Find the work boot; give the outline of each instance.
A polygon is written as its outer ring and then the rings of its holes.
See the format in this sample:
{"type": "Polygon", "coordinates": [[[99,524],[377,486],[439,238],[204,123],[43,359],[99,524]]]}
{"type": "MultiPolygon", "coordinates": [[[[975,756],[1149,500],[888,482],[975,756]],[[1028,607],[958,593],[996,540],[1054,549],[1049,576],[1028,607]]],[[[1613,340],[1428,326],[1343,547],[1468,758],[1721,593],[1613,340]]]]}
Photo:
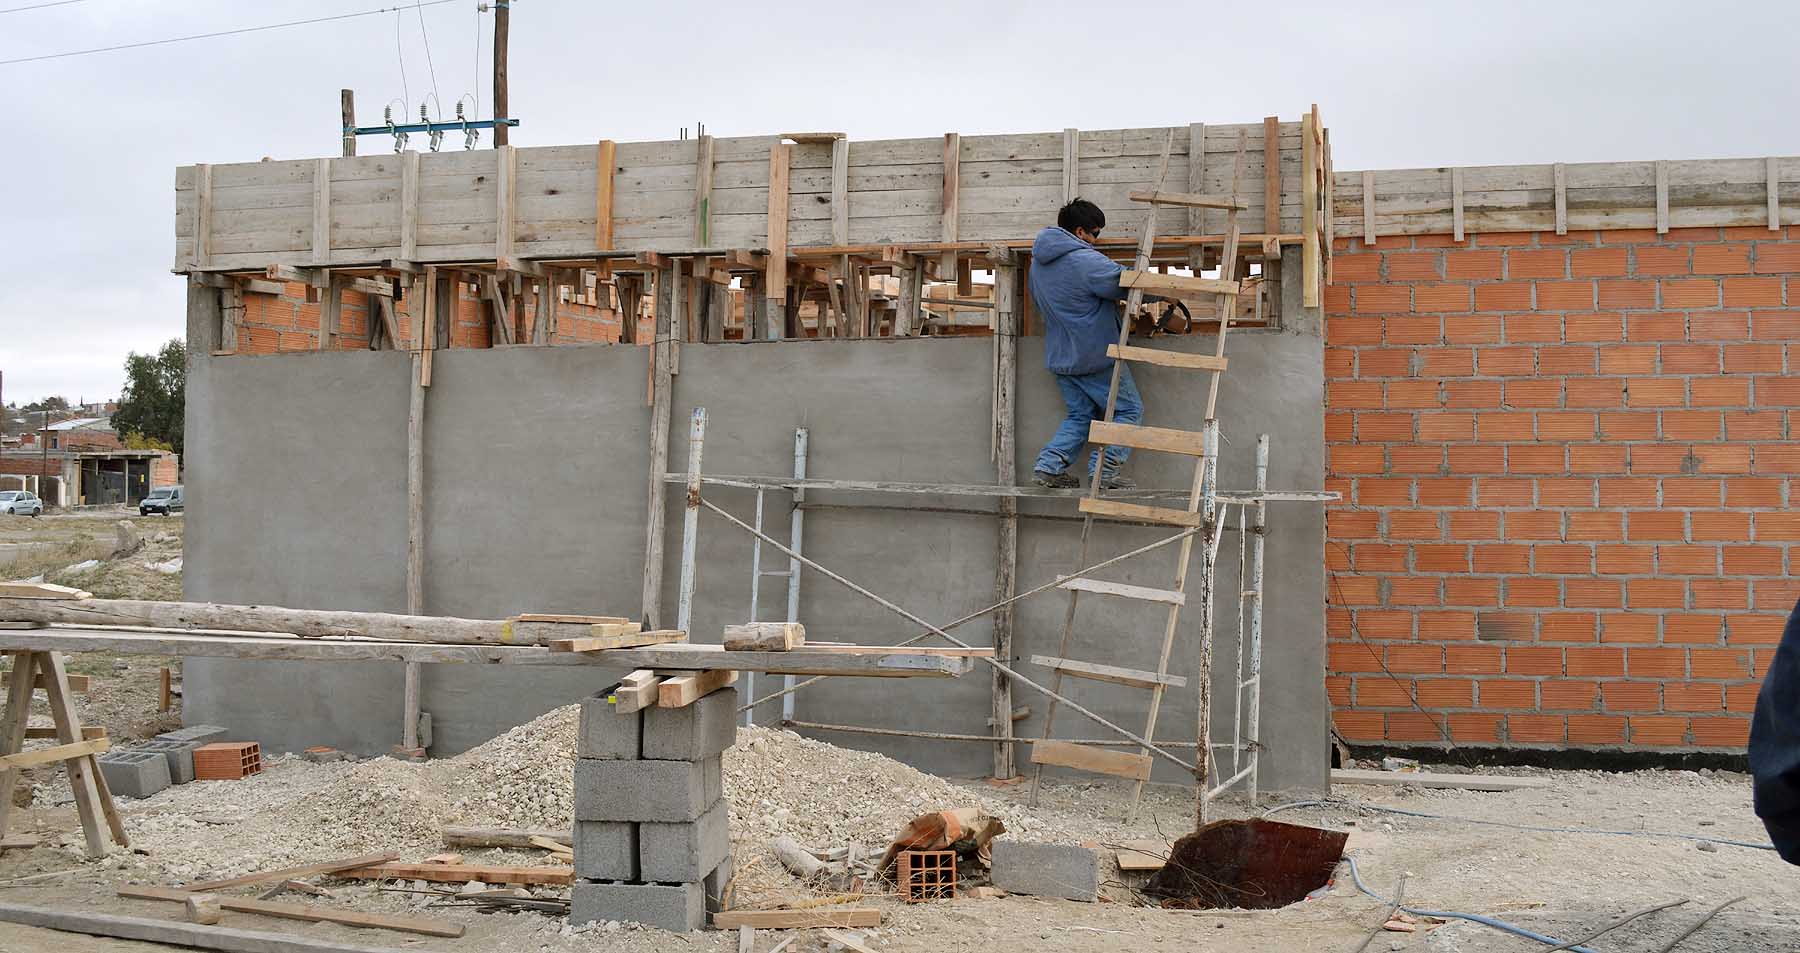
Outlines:
{"type": "Polygon", "coordinates": [[[1122,475],[1116,471],[1102,473],[1100,487],[1104,490],[1131,490],[1137,488],[1137,484],[1129,478],[1122,475]]]}
{"type": "Polygon", "coordinates": [[[1039,486],[1049,488],[1076,488],[1080,486],[1080,481],[1066,472],[1052,473],[1047,471],[1038,470],[1034,472],[1034,482],[1039,486]]]}

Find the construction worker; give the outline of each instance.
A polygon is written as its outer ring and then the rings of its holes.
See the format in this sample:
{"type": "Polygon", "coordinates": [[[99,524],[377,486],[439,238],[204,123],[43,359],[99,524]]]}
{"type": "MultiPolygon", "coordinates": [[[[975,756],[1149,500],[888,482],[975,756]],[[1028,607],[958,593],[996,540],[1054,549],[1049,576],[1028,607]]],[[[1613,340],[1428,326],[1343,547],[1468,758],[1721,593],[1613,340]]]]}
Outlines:
{"type": "Polygon", "coordinates": [[[1748,759],[1753,778],[1753,805],[1780,856],[1791,864],[1800,865],[1800,601],[1791,613],[1755,703],[1748,746],[1748,759]]]}
{"type": "MultiPolygon", "coordinates": [[[[1096,204],[1077,197],[1059,210],[1056,226],[1043,228],[1034,241],[1028,288],[1035,306],[1045,320],[1045,366],[1055,376],[1068,413],[1033,465],[1036,484],[1054,488],[1078,487],[1081,481],[1067,470],[1087,440],[1090,422],[1104,416],[1115,361],[1107,355],[1107,345],[1119,343],[1120,332],[1119,302],[1127,296],[1119,284],[1123,268],[1092,247],[1106,225],[1105,215],[1096,204]]],[[[1087,473],[1106,489],[1130,489],[1136,484],[1118,472],[1129,456],[1129,447],[1109,446],[1102,466],[1098,449],[1091,455],[1087,473]]],[[[1142,419],[1143,405],[1128,367],[1121,366],[1113,420],[1134,425],[1142,419]]]]}

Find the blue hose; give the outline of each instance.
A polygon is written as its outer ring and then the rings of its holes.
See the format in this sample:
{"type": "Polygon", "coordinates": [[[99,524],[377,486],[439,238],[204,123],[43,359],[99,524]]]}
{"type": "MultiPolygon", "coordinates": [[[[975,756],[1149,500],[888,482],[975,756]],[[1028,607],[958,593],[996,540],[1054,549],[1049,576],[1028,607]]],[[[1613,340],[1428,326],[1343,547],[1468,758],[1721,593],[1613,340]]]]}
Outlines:
{"type": "MultiPolygon", "coordinates": [[[[1398,909],[1411,915],[1443,919],[1458,919],[1476,923],[1542,943],[1549,946],[1558,946],[1566,941],[1543,935],[1512,923],[1480,915],[1453,911],[1428,910],[1401,905],[1398,909]]],[[[1392,906],[1392,901],[1382,897],[1371,890],[1361,880],[1355,857],[1346,854],[1344,859],[1348,864],[1354,885],[1362,893],[1384,904],[1392,906]]],[[[1591,947],[1575,946],[1568,948],[1574,953],[1596,953],[1591,947]]]]}

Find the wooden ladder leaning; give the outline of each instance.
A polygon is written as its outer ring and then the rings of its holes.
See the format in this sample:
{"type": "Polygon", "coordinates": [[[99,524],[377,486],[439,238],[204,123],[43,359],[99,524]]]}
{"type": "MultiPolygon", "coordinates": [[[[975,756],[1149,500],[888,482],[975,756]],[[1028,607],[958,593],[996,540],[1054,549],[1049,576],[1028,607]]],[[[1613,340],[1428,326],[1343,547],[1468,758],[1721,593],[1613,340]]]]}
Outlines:
{"type": "MultiPolygon", "coordinates": [[[[1091,423],[1089,440],[1101,455],[1112,445],[1195,457],[1195,469],[1186,510],[1102,498],[1098,466],[1088,494],[1078,502],[1084,516],[1079,564],[1087,564],[1090,533],[1097,515],[1199,530],[1181,540],[1171,588],[1159,589],[1085,578],[1068,579],[1060,585],[1070,593],[1057,656],[1034,656],[1032,662],[1052,668],[1051,690],[1060,693],[1064,676],[1122,684],[1151,692],[1142,737],[1153,741],[1165,689],[1187,685],[1186,679],[1167,672],[1182,608],[1188,601],[1187,580],[1196,537],[1202,543],[1201,632],[1196,773],[1199,792],[1206,792],[1209,758],[1209,686],[1212,645],[1211,566],[1219,533],[1213,524],[1217,445],[1216,409],[1220,378],[1226,367],[1225,340],[1242,284],[1236,280],[1241,186],[1245,161],[1245,136],[1239,134],[1230,196],[1163,192],[1174,137],[1171,131],[1163,153],[1156,192],[1132,192],[1130,198],[1150,205],[1132,269],[1124,272],[1120,283],[1129,290],[1118,343],[1107,348],[1115,363],[1104,419],[1091,423]],[[1080,596],[1085,593],[1166,605],[1166,621],[1154,670],[1137,670],[1068,659],[1080,596]],[[1211,373],[1202,431],[1196,432],[1114,422],[1121,376],[1127,361],[1211,373]],[[1220,256],[1219,280],[1150,272],[1158,207],[1165,205],[1226,210],[1227,224],[1220,256]],[[1217,306],[1219,326],[1213,355],[1194,354],[1129,345],[1130,327],[1143,308],[1145,293],[1185,300],[1213,299],[1217,306]]],[[[1032,801],[1046,763],[1135,780],[1130,810],[1134,813],[1153,763],[1144,747],[1133,754],[1051,739],[1057,706],[1053,697],[1046,712],[1042,737],[1032,745],[1030,759],[1035,765],[1032,801]]],[[[1198,811],[1203,823],[1207,798],[1201,796],[1198,811]]]]}
{"type": "MultiPolygon", "coordinates": [[[[67,770],[90,858],[107,854],[107,832],[120,847],[129,847],[129,840],[107,784],[95,760],[110,746],[101,729],[85,730],[80,723],[70,682],[60,654],[44,651],[15,651],[5,653],[10,659],[4,714],[0,716],[0,845],[4,843],[13,808],[12,795],[24,768],[61,761],[67,770]],[[53,720],[56,746],[28,751],[23,748],[26,738],[41,736],[41,730],[27,728],[34,691],[44,690],[53,720]]],[[[8,628],[32,623],[0,623],[8,628]]]]}

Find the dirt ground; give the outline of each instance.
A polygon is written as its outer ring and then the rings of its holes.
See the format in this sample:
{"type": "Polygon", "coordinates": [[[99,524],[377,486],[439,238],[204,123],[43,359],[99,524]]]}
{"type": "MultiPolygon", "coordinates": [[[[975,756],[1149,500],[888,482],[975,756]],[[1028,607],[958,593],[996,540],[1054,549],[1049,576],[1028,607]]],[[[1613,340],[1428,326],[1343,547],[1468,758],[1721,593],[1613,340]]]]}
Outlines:
{"type": "MultiPolygon", "coordinates": [[[[1769,851],[1707,840],[1767,844],[1751,808],[1748,777],[1728,772],[1646,771],[1619,773],[1509,769],[1549,782],[1541,788],[1500,793],[1338,786],[1331,802],[1278,810],[1276,819],[1344,830],[1364,884],[1386,898],[1404,874],[1406,903],[1416,909],[1484,914],[1569,939],[1646,905],[1685,900],[1592,943],[1594,950],[1653,953],[1719,902],[1744,898],[1676,949],[1680,952],[1800,950],[1800,873],[1769,851]]],[[[0,854],[0,902],[179,920],[175,905],[117,898],[113,891],[126,882],[172,883],[171,831],[222,842],[183,857],[209,857],[220,875],[257,866],[268,853],[257,824],[318,823],[319,814],[298,811],[306,794],[370,771],[400,780],[370,796],[395,798],[448,768],[386,761],[324,766],[281,757],[253,781],[186,785],[182,794],[119,803],[139,846],[90,863],[82,858],[66,784],[55,772],[35,772],[34,803],[14,812],[10,833],[36,833],[41,846],[0,854]],[[188,809],[194,800],[218,805],[213,817],[188,809]]],[[[1281,910],[1181,912],[1119,903],[1082,903],[1020,896],[907,905],[882,895],[859,900],[884,912],[881,927],[848,931],[869,948],[884,951],[1196,951],[1353,951],[1388,907],[1356,890],[1346,864],[1327,891],[1281,910]]],[[[721,930],[679,935],[614,923],[573,930],[560,919],[533,913],[482,914],[425,896],[321,879],[338,897],[314,902],[453,920],[466,925],[467,935],[451,941],[227,913],[224,925],[368,947],[507,953],[586,951],[730,953],[739,937],[721,930]]],[[[934,797],[962,797],[1043,820],[1052,832],[1088,823],[1100,842],[1180,834],[1193,826],[1190,792],[1151,787],[1138,818],[1123,819],[1127,787],[1102,782],[1046,783],[1038,807],[1026,807],[1027,787],[963,780],[934,788],[934,797]]],[[[768,857],[764,839],[778,828],[818,847],[840,842],[845,829],[892,826],[894,791],[862,782],[863,790],[827,798],[853,805],[815,824],[806,814],[767,828],[733,819],[743,906],[809,895],[768,857]]],[[[79,700],[87,724],[105,724],[113,738],[144,737],[178,723],[178,713],[156,713],[156,671],[170,660],[89,656],[75,658],[70,670],[92,675],[93,689],[79,700]]],[[[135,521],[153,541],[136,554],[82,571],[79,585],[101,594],[172,598],[180,576],[154,567],[179,554],[180,519],[135,521]]],[[[1425,919],[1414,933],[1381,932],[1367,949],[1443,953],[1524,953],[1544,946],[1470,923],[1425,919]]],[[[47,518],[19,528],[0,520],[0,543],[109,544],[116,518],[47,518]]],[[[0,952],[48,950],[70,953],[167,950],[163,947],[0,924],[0,952]]],[[[791,934],[797,952],[833,949],[822,930],[758,932],[753,949],[765,953],[791,934]]],[[[341,824],[380,823],[386,809],[408,809],[398,800],[345,807],[341,824]]],[[[541,856],[471,852],[470,862],[543,863],[541,856]]],[[[1226,802],[1219,816],[1250,816],[1280,805],[1278,798],[1257,805],[1226,802]]],[[[860,830],[862,843],[880,843],[892,830],[860,830]]],[[[50,582],[75,578],[59,567],[42,567],[50,582]]],[[[748,809],[782,813],[772,802],[748,809]]]]}

